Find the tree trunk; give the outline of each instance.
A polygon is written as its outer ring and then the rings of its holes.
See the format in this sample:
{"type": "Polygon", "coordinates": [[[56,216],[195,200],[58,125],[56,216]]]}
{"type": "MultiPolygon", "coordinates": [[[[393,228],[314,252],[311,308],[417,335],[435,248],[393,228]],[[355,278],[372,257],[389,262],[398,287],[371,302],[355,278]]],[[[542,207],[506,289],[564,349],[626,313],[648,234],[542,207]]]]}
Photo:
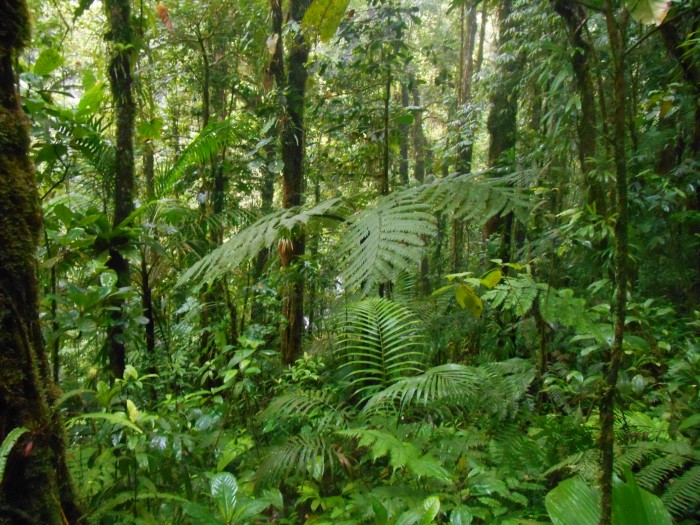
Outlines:
{"type": "MultiPolygon", "coordinates": [[[[287,60],[288,69],[284,86],[278,86],[285,88],[284,115],[282,119],[282,144],[283,176],[282,200],[283,208],[289,208],[301,205],[303,201],[305,134],[304,121],[305,87],[308,74],[306,67],[309,51],[307,42],[302,32],[297,32],[293,37],[287,60]]],[[[293,266],[305,254],[305,239],[303,233],[293,232],[292,237],[279,245],[281,264],[288,277],[282,301],[282,314],[286,321],[281,334],[281,355],[283,364],[292,364],[301,352],[301,346],[304,329],[304,311],[303,307],[304,285],[303,277],[293,266]]],[[[309,5],[309,0],[290,0],[290,21],[300,23],[309,5]]],[[[273,19],[277,17],[281,20],[281,7],[278,0],[271,0],[273,19]]],[[[280,31],[277,44],[281,45],[282,36],[280,31]]]]}
{"type": "MultiPolygon", "coordinates": [[[[516,143],[517,110],[518,96],[517,84],[518,77],[517,73],[518,59],[511,57],[500,63],[499,77],[493,90],[490,102],[490,112],[488,116],[487,123],[490,139],[488,155],[488,166],[495,171],[496,176],[511,167],[516,143]]],[[[495,232],[500,232],[502,237],[500,257],[504,262],[509,260],[511,249],[511,235],[513,223],[513,214],[509,213],[505,217],[495,216],[489,221],[484,230],[485,238],[495,232]]],[[[512,24],[509,18],[512,11],[512,0],[503,0],[499,6],[499,23],[498,44],[499,50],[503,50],[505,45],[512,38],[513,30],[512,24]]]]}
{"type": "MultiPolygon", "coordinates": [[[[107,14],[110,39],[113,43],[113,53],[109,66],[109,76],[116,120],[116,143],[114,189],[114,212],[112,226],[115,230],[133,212],[134,164],[133,131],[135,112],[132,85],[131,47],[133,42],[130,18],[130,0],[105,0],[104,4],[107,14]]],[[[114,301],[111,325],[108,331],[108,345],[109,365],[112,379],[121,378],[125,370],[126,356],[123,311],[124,301],[119,299],[114,301]]],[[[126,243],[126,239],[114,238],[109,251],[110,258],[107,264],[117,275],[117,285],[120,289],[131,285],[129,263],[121,251],[122,245],[126,243]]]]}
{"type": "Polygon", "coordinates": [[[614,160],[616,180],[615,267],[616,295],[614,309],[615,322],[614,337],[611,349],[605,353],[603,365],[604,381],[600,398],[600,416],[601,428],[599,441],[600,453],[600,470],[601,510],[600,525],[610,525],[612,521],[612,505],[614,446],[614,416],[616,385],[622,354],[627,294],[627,266],[626,262],[628,253],[627,222],[627,193],[625,137],[626,129],[626,106],[624,28],[626,24],[627,11],[624,11],[624,19],[619,22],[615,19],[612,0],[606,0],[604,7],[614,70],[614,108],[613,112],[614,146],[614,160]]]}
{"type": "Polygon", "coordinates": [[[592,53],[592,46],[584,36],[588,15],[584,6],[564,0],[553,0],[553,7],[566,23],[570,42],[574,52],[571,60],[581,104],[577,128],[579,143],[579,162],[586,192],[587,204],[595,204],[598,214],[606,213],[605,191],[592,177],[593,160],[596,155],[596,108],[594,84],[590,68],[592,53]]]}
{"type": "Polygon", "coordinates": [[[40,523],[49,525],[80,522],[81,517],[65,460],[65,437],[60,414],[50,406],[58,391],[52,380],[40,327],[38,311],[38,286],[35,255],[41,231],[41,210],[33,168],[28,156],[30,143],[27,123],[14,85],[13,56],[29,39],[29,17],[24,0],[8,0],[0,19],[0,147],[0,277],[0,443],[14,429],[21,427],[28,429],[21,437],[8,458],[0,491],[0,523],[40,523]]]}
{"type": "MultiPolygon", "coordinates": [[[[402,186],[407,186],[409,182],[408,144],[409,142],[409,125],[402,123],[399,128],[400,134],[400,149],[399,172],[399,181],[402,186]]],[[[401,82],[401,103],[404,110],[409,106],[409,90],[406,82],[401,82]]]]}
{"type": "Polygon", "coordinates": [[[477,26],[477,16],[476,5],[469,6],[462,4],[462,30],[463,34],[462,45],[462,55],[460,59],[460,78],[458,88],[458,100],[459,112],[462,118],[462,129],[460,133],[460,145],[458,153],[457,166],[457,173],[470,173],[473,151],[473,137],[472,128],[473,112],[470,107],[473,98],[472,82],[474,75],[474,51],[476,42],[477,26]]]}

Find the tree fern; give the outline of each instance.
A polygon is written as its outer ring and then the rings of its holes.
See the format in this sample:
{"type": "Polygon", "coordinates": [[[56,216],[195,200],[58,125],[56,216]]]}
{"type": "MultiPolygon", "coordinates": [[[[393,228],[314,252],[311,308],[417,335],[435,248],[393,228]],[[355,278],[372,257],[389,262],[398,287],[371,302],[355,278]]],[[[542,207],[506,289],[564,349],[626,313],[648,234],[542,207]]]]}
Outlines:
{"type": "Polygon", "coordinates": [[[342,220],[347,208],[346,203],[340,199],[330,199],[314,206],[304,206],[281,210],[268,214],[242,230],[200,260],[187,270],[180,279],[178,286],[190,280],[210,282],[225,273],[234,270],[245,261],[255,256],[262,250],[280,242],[289,242],[290,235],[293,230],[304,228],[313,222],[334,221],[342,220]]]}
{"type": "Polygon", "coordinates": [[[344,261],[341,277],[344,287],[349,289],[361,284],[367,290],[376,283],[385,282],[394,282],[402,271],[417,268],[422,256],[425,236],[431,237],[436,233],[435,221],[428,204],[417,201],[414,194],[404,192],[397,192],[380,199],[376,205],[364,209],[349,221],[349,226],[342,236],[339,246],[339,256],[344,261]]]}
{"type": "Polygon", "coordinates": [[[410,310],[391,301],[381,298],[373,298],[361,301],[352,305],[344,312],[341,327],[341,335],[338,346],[344,364],[342,369],[356,393],[364,397],[389,386],[407,375],[421,371],[422,354],[425,348],[425,341],[419,328],[419,321],[410,310]]]}

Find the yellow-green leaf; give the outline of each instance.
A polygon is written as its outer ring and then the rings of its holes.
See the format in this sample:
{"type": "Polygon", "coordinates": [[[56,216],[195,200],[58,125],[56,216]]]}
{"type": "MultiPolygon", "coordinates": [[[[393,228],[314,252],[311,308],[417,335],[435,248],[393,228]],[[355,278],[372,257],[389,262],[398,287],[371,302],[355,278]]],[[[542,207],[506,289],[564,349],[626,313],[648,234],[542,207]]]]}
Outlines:
{"type": "Polygon", "coordinates": [[[671,6],[671,2],[666,0],[626,0],[626,6],[635,20],[640,23],[645,24],[654,24],[658,25],[662,23],[671,6]]]}
{"type": "Polygon", "coordinates": [[[136,406],[134,402],[127,398],[126,402],[127,410],[129,418],[132,423],[136,423],[139,419],[140,413],[136,406]]]}
{"type": "Polygon", "coordinates": [[[302,21],[302,27],[306,30],[310,29],[318,33],[322,42],[326,42],[332,37],[340,23],[350,0],[313,0],[306,12],[302,21]]]}
{"type": "Polygon", "coordinates": [[[47,76],[63,64],[64,58],[58,51],[49,48],[42,51],[34,65],[34,73],[41,76],[47,76]]]}
{"type": "Polygon", "coordinates": [[[464,285],[459,285],[455,291],[455,298],[460,307],[472,313],[475,317],[479,318],[483,310],[483,303],[480,297],[478,297],[470,286],[464,285]]]}
{"type": "Polygon", "coordinates": [[[496,269],[490,272],[483,278],[480,281],[483,285],[490,289],[494,288],[498,283],[502,280],[503,274],[501,270],[496,269]]]}

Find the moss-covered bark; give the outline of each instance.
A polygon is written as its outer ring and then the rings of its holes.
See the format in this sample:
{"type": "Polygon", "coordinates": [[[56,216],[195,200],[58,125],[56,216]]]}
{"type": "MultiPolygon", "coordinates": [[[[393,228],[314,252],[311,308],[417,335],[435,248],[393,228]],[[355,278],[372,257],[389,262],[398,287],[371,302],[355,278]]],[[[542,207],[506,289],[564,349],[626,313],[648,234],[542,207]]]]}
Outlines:
{"type": "MultiPolygon", "coordinates": [[[[114,187],[114,206],[113,227],[116,228],[133,212],[134,170],[134,157],[133,132],[135,113],[131,60],[133,40],[130,17],[130,0],[106,0],[104,4],[109,22],[109,39],[114,42],[113,54],[109,66],[109,76],[116,120],[116,145],[114,187]]],[[[113,378],[122,378],[126,363],[126,351],[124,341],[122,311],[123,300],[118,300],[113,306],[112,325],[108,333],[110,370],[113,378]]],[[[123,254],[118,239],[110,249],[108,267],[116,272],[118,288],[131,286],[129,262],[123,254]]]]}
{"type": "Polygon", "coordinates": [[[41,212],[33,169],[28,157],[29,141],[26,119],[20,108],[19,97],[14,86],[13,54],[25,44],[28,38],[28,15],[24,0],[3,0],[0,21],[0,429],[0,443],[12,429],[22,426],[28,429],[8,459],[0,491],[0,524],[21,523],[61,524],[78,522],[80,517],[65,461],[63,428],[60,419],[51,410],[50,403],[55,395],[39,324],[38,311],[38,292],[35,255],[41,229],[41,212]]]}

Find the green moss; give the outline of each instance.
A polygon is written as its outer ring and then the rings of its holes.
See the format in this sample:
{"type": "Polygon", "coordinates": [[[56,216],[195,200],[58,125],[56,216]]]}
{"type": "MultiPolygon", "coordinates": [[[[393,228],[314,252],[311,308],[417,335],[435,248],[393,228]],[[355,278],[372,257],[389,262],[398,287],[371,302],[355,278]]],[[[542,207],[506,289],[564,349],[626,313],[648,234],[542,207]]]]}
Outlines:
{"type": "Polygon", "coordinates": [[[19,50],[26,46],[30,39],[30,18],[25,0],[2,0],[3,9],[2,16],[0,16],[0,55],[5,51],[14,51],[19,50]]]}

